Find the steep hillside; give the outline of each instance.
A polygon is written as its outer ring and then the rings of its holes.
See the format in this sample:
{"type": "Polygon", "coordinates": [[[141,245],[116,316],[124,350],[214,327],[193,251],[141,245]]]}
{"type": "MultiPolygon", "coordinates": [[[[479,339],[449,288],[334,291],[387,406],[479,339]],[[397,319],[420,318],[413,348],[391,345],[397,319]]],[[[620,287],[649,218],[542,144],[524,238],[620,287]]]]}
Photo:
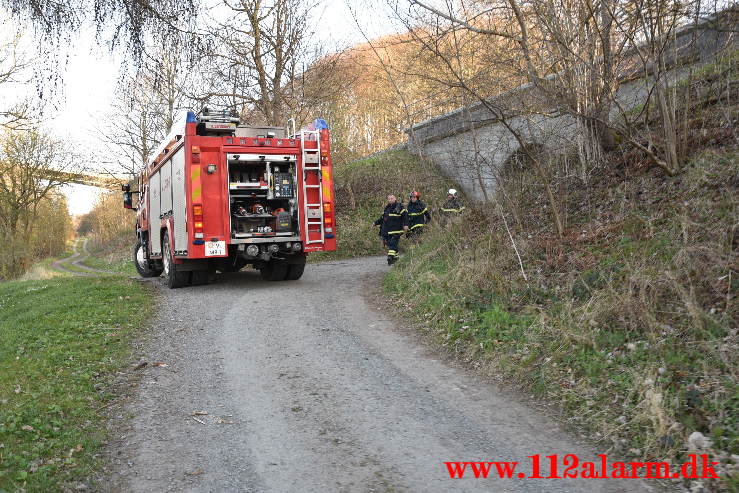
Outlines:
{"type": "MultiPolygon", "coordinates": [[[[739,366],[739,311],[734,300],[739,283],[739,149],[736,138],[737,111],[735,83],[717,83],[717,98],[707,89],[704,101],[691,101],[686,138],[691,152],[682,172],[673,178],[650,166],[646,157],[625,148],[613,152],[595,169],[587,187],[579,184],[571,174],[554,184],[566,206],[568,226],[563,239],[555,235],[543,193],[525,168],[520,170],[522,187],[518,194],[471,212],[448,229],[431,231],[425,242],[400,261],[386,279],[386,290],[400,301],[399,307],[459,358],[515,386],[521,386],[546,399],[560,404],[576,428],[589,431],[602,449],[638,459],[682,461],[689,451],[707,453],[720,462],[722,479],[701,482],[709,490],[733,490],[739,488],[737,472],[739,396],[736,371],[739,366]]],[[[708,67],[695,76],[708,89],[738,67],[732,64],[708,67]]]]}
{"type": "MultiPolygon", "coordinates": [[[[328,258],[344,258],[385,253],[378,235],[379,229],[372,223],[379,217],[386,202],[386,196],[391,193],[395,194],[407,204],[409,192],[416,190],[421,193],[423,201],[434,211],[445,199],[447,190],[455,184],[440,175],[435,166],[404,151],[393,151],[340,166],[335,169],[338,251],[328,254],[310,255],[311,260],[324,260],[328,258]]],[[[404,248],[405,242],[401,240],[401,252],[404,248]]]]}

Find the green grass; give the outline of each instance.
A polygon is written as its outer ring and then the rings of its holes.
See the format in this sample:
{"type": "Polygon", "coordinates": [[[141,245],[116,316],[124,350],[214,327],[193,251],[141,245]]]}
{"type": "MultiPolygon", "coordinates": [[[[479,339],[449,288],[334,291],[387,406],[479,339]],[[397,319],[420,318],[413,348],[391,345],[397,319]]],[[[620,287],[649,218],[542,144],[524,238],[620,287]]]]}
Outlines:
{"type": "MultiPolygon", "coordinates": [[[[337,230],[337,252],[309,255],[310,260],[317,261],[383,254],[382,242],[378,235],[379,228],[372,224],[381,215],[388,194],[394,194],[406,204],[409,193],[415,190],[421,193],[423,201],[433,210],[445,200],[447,189],[455,186],[452,182],[444,178],[434,165],[404,151],[393,151],[366,159],[352,162],[336,168],[334,174],[336,190],[337,230]]],[[[401,240],[401,250],[405,242],[401,240]]]]}
{"type": "Polygon", "coordinates": [[[83,278],[59,277],[45,280],[0,283],[0,432],[0,490],[51,491],[74,487],[74,482],[88,477],[97,465],[96,455],[105,437],[105,417],[103,407],[112,397],[109,387],[113,373],[121,368],[129,354],[129,342],[143,324],[150,310],[150,292],[141,284],[120,277],[83,278]]]}
{"type": "Polygon", "coordinates": [[[107,271],[129,275],[137,275],[137,272],[131,258],[121,258],[115,255],[110,254],[99,256],[98,252],[93,251],[90,257],[89,257],[82,263],[90,267],[107,271]]]}

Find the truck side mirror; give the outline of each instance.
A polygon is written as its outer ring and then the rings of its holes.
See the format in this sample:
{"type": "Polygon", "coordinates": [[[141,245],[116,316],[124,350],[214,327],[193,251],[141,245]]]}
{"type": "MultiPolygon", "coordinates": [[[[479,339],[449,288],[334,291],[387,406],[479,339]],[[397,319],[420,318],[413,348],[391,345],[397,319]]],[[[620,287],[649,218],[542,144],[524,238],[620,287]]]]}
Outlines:
{"type": "Polygon", "coordinates": [[[123,204],[124,208],[129,209],[133,209],[133,206],[132,201],[133,201],[131,192],[127,191],[123,193],[123,204]]]}

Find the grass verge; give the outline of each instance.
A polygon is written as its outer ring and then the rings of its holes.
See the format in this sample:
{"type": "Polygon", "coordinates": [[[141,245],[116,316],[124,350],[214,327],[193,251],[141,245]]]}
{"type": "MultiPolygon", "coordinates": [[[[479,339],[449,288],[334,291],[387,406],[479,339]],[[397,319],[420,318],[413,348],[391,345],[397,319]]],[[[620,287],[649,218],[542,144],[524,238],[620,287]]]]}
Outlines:
{"type": "Polygon", "coordinates": [[[64,277],[72,274],[64,272],[53,267],[53,262],[57,259],[53,258],[46,258],[36,263],[25,273],[21,276],[20,280],[42,280],[57,277],[64,277]]]}
{"type": "Polygon", "coordinates": [[[151,298],[146,287],[133,281],[118,277],[83,278],[60,277],[51,279],[0,283],[0,396],[0,490],[51,491],[76,487],[76,482],[90,475],[98,461],[97,454],[104,439],[104,406],[113,397],[107,390],[115,371],[120,369],[129,354],[129,342],[149,314],[151,298]]]}
{"type": "Polygon", "coordinates": [[[116,252],[107,253],[103,252],[93,251],[90,257],[81,262],[85,265],[97,269],[106,270],[111,272],[134,276],[138,275],[131,259],[127,257],[125,259],[120,253],[116,252]]]}
{"type": "Polygon", "coordinates": [[[104,244],[95,243],[93,240],[88,243],[88,248],[90,255],[82,264],[94,268],[127,275],[136,276],[138,275],[132,260],[132,233],[126,231],[125,233],[104,244]]]}

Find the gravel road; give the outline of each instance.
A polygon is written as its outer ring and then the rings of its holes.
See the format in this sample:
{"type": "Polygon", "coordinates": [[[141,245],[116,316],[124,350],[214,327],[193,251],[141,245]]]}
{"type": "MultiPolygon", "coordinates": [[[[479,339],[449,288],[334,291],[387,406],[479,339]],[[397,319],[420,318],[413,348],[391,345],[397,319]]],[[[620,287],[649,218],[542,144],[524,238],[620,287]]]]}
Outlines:
{"type": "MultiPolygon", "coordinates": [[[[367,299],[386,267],[384,257],[308,265],[302,281],[275,283],[262,281],[254,270],[224,277],[210,285],[174,290],[161,289],[162,305],[152,336],[144,345],[141,355],[150,364],[143,369],[138,388],[120,414],[117,436],[110,446],[114,466],[104,483],[113,491],[365,492],[528,491],[556,492],[649,491],[634,481],[619,483],[610,480],[450,479],[443,461],[520,460],[531,454],[578,453],[591,459],[596,454],[564,431],[551,419],[493,386],[441,360],[406,327],[400,327],[367,299]]],[[[527,461],[517,471],[530,470],[527,461]]]]}

